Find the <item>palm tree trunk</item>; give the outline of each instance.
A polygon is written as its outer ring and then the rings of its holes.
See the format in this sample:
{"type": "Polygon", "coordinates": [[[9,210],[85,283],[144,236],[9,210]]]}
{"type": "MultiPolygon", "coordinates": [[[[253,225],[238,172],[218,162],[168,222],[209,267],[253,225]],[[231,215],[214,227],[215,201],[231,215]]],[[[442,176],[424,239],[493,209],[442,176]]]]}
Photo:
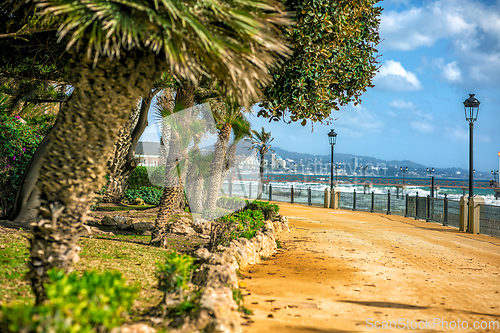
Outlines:
{"type": "Polygon", "coordinates": [[[218,198],[225,159],[228,143],[230,138],[231,130],[231,124],[225,123],[219,131],[217,141],[215,145],[214,150],[211,172],[208,185],[207,192],[207,196],[205,206],[205,211],[209,213],[215,212],[216,204],[218,198]]]}
{"type": "MultiPolygon", "coordinates": [[[[127,163],[127,156],[131,143],[131,138],[132,132],[136,125],[141,111],[141,109],[138,104],[132,111],[128,120],[120,130],[118,135],[118,139],[115,141],[113,149],[112,157],[108,162],[109,179],[106,190],[102,198],[102,202],[108,202],[119,203],[127,186],[127,182],[126,182],[131,171],[125,170],[125,166],[127,163]]],[[[138,162],[137,160],[131,160],[133,165],[137,166],[138,162]]]]}
{"type": "Polygon", "coordinates": [[[67,104],[58,115],[58,126],[51,134],[49,147],[41,168],[39,178],[41,203],[38,213],[38,220],[33,229],[33,236],[30,241],[30,256],[28,277],[39,304],[46,299],[44,284],[48,280],[46,272],[52,268],[64,269],[68,273],[71,269],[71,264],[79,260],[77,242],[84,229],[83,223],[88,213],[93,193],[104,186],[107,160],[111,157],[114,142],[121,127],[125,124],[138,97],[144,94],[151,87],[156,76],[161,74],[160,64],[154,55],[138,51],[132,51],[127,54],[122,54],[122,58],[110,60],[104,57],[95,64],[86,58],[86,54],[75,54],[68,70],[69,80],[75,89],[67,104]]]}
{"type": "Polygon", "coordinates": [[[224,187],[223,186],[224,181],[227,177],[231,168],[235,165],[234,164],[237,148],[237,142],[233,142],[229,147],[227,150],[225,160],[223,167],[223,170],[220,181],[220,188],[224,187]]]}
{"type": "Polygon", "coordinates": [[[257,200],[261,200],[262,199],[263,185],[264,164],[265,158],[265,153],[264,155],[261,151],[260,155],[260,159],[259,176],[259,183],[257,200]]]}
{"type": "MultiPolygon", "coordinates": [[[[179,166],[179,162],[183,153],[180,147],[180,135],[183,134],[172,130],[170,134],[169,149],[166,167],[166,175],[164,192],[160,201],[159,210],[152,234],[150,245],[154,246],[165,247],[167,246],[166,236],[168,232],[167,225],[172,214],[179,206],[179,196],[183,191],[179,166]]],[[[184,84],[177,90],[174,111],[190,108],[194,105],[194,86],[190,84],[184,84]]]]}

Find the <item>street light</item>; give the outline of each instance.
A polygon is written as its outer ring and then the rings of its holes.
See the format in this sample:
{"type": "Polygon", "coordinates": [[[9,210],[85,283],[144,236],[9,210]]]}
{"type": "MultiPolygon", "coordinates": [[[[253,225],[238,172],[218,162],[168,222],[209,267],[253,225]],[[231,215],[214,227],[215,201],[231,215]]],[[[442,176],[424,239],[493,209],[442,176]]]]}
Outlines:
{"type": "MultiPolygon", "coordinates": [[[[465,118],[469,123],[470,134],[469,137],[470,140],[469,145],[469,201],[468,199],[469,205],[470,210],[470,200],[473,196],[473,129],[474,123],[477,119],[480,102],[479,100],[475,98],[475,94],[469,94],[469,98],[464,101],[465,118]]],[[[469,227],[470,215],[467,228],[467,232],[469,232],[469,227]]]]}
{"type": "Polygon", "coordinates": [[[493,181],[496,182],[497,182],[497,178],[499,174],[499,170],[494,171],[493,169],[491,172],[493,176],[493,181]]]}
{"type": "Polygon", "coordinates": [[[405,185],[405,172],[408,171],[408,167],[400,167],[400,169],[403,173],[403,185],[405,185]]]}
{"type": "Polygon", "coordinates": [[[334,158],[334,145],[336,144],[336,140],[337,134],[334,130],[335,129],[331,129],[331,130],[328,134],[329,142],[331,146],[331,190],[333,187],[333,176],[334,158]]]}
{"type": "Polygon", "coordinates": [[[434,172],[434,168],[428,169],[430,168],[427,168],[427,172],[429,172],[431,179],[431,197],[434,197],[434,177],[432,176],[432,172],[434,172]]]}

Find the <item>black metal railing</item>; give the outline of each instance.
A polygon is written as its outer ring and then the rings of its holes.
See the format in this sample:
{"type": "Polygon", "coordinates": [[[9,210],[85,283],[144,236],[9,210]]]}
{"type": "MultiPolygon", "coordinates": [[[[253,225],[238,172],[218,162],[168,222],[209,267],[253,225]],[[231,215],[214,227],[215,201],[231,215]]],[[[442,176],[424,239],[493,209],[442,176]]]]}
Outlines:
{"type": "MultiPolygon", "coordinates": [[[[402,216],[459,228],[459,220],[460,202],[448,199],[446,194],[444,198],[439,198],[403,195],[388,192],[387,194],[371,193],[360,193],[354,192],[341,192],[339,200],[339,208],[348,210],[361,211],[402,216]]],[[[275,186],[269,184],[264,187],[262,198],[271,201],[298,203],[319,206],[324,206],[324,190],[317,190],[309,188],[305,189],[299,189],[291,187],[275,186]]],[[[483,234],[500,237],[500,206],[484,205],[480,205],[480,232],[483,234]]],[[[255,187],[254,192],[256,197],[257,190],[255,187]]]]}

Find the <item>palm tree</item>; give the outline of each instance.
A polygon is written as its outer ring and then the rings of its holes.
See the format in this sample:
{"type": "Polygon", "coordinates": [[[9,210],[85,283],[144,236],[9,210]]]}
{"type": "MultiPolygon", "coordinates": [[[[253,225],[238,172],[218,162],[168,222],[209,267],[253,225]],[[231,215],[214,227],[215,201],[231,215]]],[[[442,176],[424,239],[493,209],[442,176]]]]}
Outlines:
{"type": "Polygon", "coordinates": [[[42,17],[59,17],[61,23],[58,30],[59,40],[64,41],[71,56],[67,69],[67,80],[74,88],[72,95],[59,113],[56,127],[51,133],[49,146],[39,176],[41,206],[38,212],[39,220],[33,228],[28,275],[38,304],[46,298],[44,287],[49,269],[55,267],[70,271],[72,262],[78,261],[78,239],[85,229],[83,225],[90,207],[92,195],[105,184],[106,164],[111,156],[118,132],[127,121],[138,97],[146,94],[167,67],[178,80],[188,79],[195,85],[202,77],[218,80],[220,89],[224,94],[243,105],[248,105],[250,100],[257,100],[259,88],[271,80],[267,70],[275,63],[274,54],[286,55],[288,51],[276,26],[287,23],[280,6],[273,0],[262,0],[206,2],[177,0],[154,2],[124,0],[119,2],[98,0],[36,0],[31,2],[22,0],[23,4],[32,5],[42,9],[42,17]]]}
{"type": "Polygon", "coordinates": [[[241,117],[237,119],[233,122],[232,127],[233,139],[227,150],[224,164],[223,171],[221,178],[221,183],[220,187],[222,187],[224,181],[229,173],[230,169],[234,166],[238,143],[247,136],[249,136],[251,132],[250,131],[251,124],[242,114],[241,117]]]}
{"type": "Polygon", "coordinates": [[[275,139],[271,137],[271,132],[265,132],[264,128],[263,126],[260,132],[253,130],[251,131],[252,135],[251,138],[247,139],[251,144],[254,151],[258,153],[260,157],[259,180],[259,187],[257,199],[261,199],[262,195],[263,178],[264,170],[264,166],[265,156],[268,151],[275,152],[271,147],[271,142],[275,139]]]}
{"type": "Polygon", "coordinates": [[[217,136],[217,140],[214,146],[212,163],[210,176],[208,180],[207,195],[205,202],[204,209],[206,213],[205,215],[208,219],[215,212],[216,204],[218,197],[223,175],[225,169],[226,155],[232,128],[234,123],[242,119],[242,108],[238,107],[232,104],[219,101],[214,104],[212,110],[218,129],[217,136]]]}
{"type": "Polygon", "coordinates": [[[190,165],[188,169],[186,183],[186,193],[188,200],[191,213],[202,213],[203,209],[205,188],[204,190],[205,181],[208,177],[210,173],[213,156],[212,154],[206,155],[202,155],[198,147],[195,147],[189,154],[189,161],[190,165]]]}

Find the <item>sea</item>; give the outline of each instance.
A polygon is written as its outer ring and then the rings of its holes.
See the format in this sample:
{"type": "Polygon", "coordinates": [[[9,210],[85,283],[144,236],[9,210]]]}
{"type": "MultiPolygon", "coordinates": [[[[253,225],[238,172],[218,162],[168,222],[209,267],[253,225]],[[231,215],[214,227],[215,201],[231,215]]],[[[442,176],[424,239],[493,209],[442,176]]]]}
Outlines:
{"type": "MultiPolygon", "coordinates": [[[[427,187],[415,186],[407,186],[404,189],[393,186],[384,186],[374,185],[369,188],[365,188],[361,185],[344,184],[340,184],[336,187],[342,192],[347,192],[368,193],[375,192],[375,194],[387,194],[389,190],[393,194],[399,193],[405,195],[425,197],[430,195],[431,189],[427,187]]],[[[297,189],[305,189],[310,188],[314,191],[323,191],[331,185],[326,183],[292,182],[271,182],[269,183],[274,189],[281,188],[291,188],[292,185],[297,189]]],[[[232,186],[232,192],[241,195],[248,195],[250,184],[252,187],[250,198],[255,198],[257,193],[258,181],[242,180],[243,181],[234,180],[232,186]]],[[[435,190],[435,197],[442,198],[446,195],[449,200],[459,201],[461,196],[465,193],[459,188],[445,188],[441,187],[435,190]]],[[[496,199],[494,190],[490,189],[474,188],[474,195],[478,195],[483,197],[486,205],[500,206],[500,199],[496,199]]],[[[223,188],[228,192],[228,185],[226,181],[223,188]]]]}

